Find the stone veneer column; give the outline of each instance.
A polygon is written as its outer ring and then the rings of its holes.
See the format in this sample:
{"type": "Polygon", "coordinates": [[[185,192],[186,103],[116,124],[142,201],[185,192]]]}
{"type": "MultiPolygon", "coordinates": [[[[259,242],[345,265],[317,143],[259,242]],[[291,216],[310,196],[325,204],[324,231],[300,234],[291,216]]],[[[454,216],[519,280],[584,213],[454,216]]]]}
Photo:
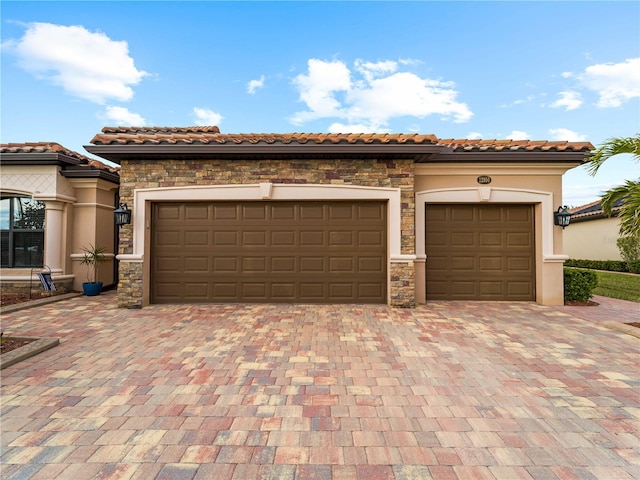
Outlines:
{"type": "Polygon", "coordinates": [[[415,266],[414,262],[395,263],[392,262],[390,266],[390,290],[391,296],[390,301],[390,305],[394,307],[408,308],[412,308],[416,306],[415,297],[415,266]]]}
{"type": "Polygon", "coordinates": [[[396,161],[398,172],[390,173],[390,177],[394,180],[403,180],[394,184],[398,186],[401,190],[401,254],[411,258],[403,261],[391,259],[390,270],[390,305],[395,307],[412,308],[416,306],[415,269],[415,209],[414,186],[414,165],[412,160],[396,161]]]}
{"type": "Polygon", "coordinates": [[[44,264],[48,266],[54,274],[63,272],[63,241],[65,237],[63,233],[63,217],[64,203],[59,201],[45,200],[45,231],[44,238],[45,242],[44,251],[44,264]]]}
{"type": "Polygon", "coordinates": [[[118,308],[128,308],[133,309],[138,308],[142,308],[143,290],[142,280],[143,278],[143,263],[136,261],[132,261],[120,260],[119,267],[118,302],[118,308]]]}

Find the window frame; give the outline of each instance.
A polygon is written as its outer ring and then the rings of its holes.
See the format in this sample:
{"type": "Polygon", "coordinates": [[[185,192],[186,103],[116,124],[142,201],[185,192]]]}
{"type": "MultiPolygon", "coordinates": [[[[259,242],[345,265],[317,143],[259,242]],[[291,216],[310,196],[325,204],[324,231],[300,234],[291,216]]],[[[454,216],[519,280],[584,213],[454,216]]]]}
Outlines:
{"type": "Polygon", "coordinates": [[[2,254],[0,260],[0,268],[20,269],[21,268],[42,268],[44,265],[45,219],[45,203],[30,196],[17,194],[1,194],[0,201],[9,200],[8,217],[8,228],[0,228],[1,242],[0,249],[2,254]],[[42,205],[43,213],[42,224],[42,228],[16,228],[15,223],[15,211],[18,201],[23,203],[26,199],[30,202],[37,202],[42,205]],[[29,234],[39,234],[39,238],[42,252],[35,260],[31,260],[24,265],[16,265],[17,256],[16,251],[16,237],[22,234],[29,234]]]}

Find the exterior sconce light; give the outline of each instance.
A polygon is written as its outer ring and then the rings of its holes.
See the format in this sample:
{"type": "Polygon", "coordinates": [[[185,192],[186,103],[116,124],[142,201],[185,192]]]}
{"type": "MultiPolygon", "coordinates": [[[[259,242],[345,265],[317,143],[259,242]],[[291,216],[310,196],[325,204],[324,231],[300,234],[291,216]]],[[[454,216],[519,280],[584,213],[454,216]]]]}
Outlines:
{"type": "Polygon", "coordinates": [[[563,229],[569,225],[571,221],[572,214],[568,212],[568,206],[559,206],[557,210],[554,213],[554,225],[561,226],[563,229]]]}
{"type": "Polygon", "coordinates": [[[118,226],[126,225],[131,223],[131,210],[128,209],[127,204],[123,204],[121,203],[118,208],[114,210],[115,224],[118,226]]]}

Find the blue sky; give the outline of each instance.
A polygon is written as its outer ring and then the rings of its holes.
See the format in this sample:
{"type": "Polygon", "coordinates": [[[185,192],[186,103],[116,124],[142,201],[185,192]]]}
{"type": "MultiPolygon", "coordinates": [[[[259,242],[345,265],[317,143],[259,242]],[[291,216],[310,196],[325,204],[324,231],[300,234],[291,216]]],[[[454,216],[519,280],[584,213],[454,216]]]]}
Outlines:
{"type": "MultiPolygon", "coordinates": [[[[596,145],[611,137],[633,136],[640,131],[640,1],[436,2],[225,2],[203,1],[17,2],[1,1],[1,142],[53,141],[89,156],[83,148],[105,126],[128,125],[165,126],[218,125],[224,133],[349,132],[431,133],[442,138],[481,138],[589,141],[596,145]]],[[[602,190],[639,176],[640,165],[625,157],[609,161],[593,178],[581,166],[564,175],[564,203],[574,206],[596,200],[602,190]]]]}

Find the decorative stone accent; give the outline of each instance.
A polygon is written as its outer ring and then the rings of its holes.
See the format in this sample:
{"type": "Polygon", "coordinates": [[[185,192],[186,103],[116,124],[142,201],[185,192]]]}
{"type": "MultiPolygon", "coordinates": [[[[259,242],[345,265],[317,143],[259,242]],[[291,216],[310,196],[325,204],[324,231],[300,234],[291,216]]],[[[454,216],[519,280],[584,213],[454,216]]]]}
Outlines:
{"type": "Polygon", "coordinates": [[[415,297],[415,267],[413,262],[408,263],[392,263],[390,266],[391,298],[390,302],[392,306],[407,308],[412,308],[416,306],[415,297]]]}
{"type": "MultiPolygon", "coordinates": [[[[394,188],[401,189],[401,254],[415,254],[415,232],[414,167],[413,160],[390,160],[335,158],[331,159],[243,160],[225,160],[213,158],[209,160],[122,160],[120,174],[120,202],[133,206],[134,189],[207,185],[282,183],[293,184],[331,184],[394,188]]],[[[142,304],[142,263],[121,262],[119,270],[118,303],[120,307],[139,308],[142,304]]],[[[391,304],[399,306],[414,306],[414,263],[391,264],[391,304]]],[[[120,254],[133,254],[132,226],[124,226],[120,232],[120,254]]]]}
{"type": "Polygon", "coordinates": [[[119,267],[118,304],[118,308],[128,308],[133,309],[142,307],[143,291],[142,287],[143,269],[143,264],[136,262],[120,262],[119,267]]]}

